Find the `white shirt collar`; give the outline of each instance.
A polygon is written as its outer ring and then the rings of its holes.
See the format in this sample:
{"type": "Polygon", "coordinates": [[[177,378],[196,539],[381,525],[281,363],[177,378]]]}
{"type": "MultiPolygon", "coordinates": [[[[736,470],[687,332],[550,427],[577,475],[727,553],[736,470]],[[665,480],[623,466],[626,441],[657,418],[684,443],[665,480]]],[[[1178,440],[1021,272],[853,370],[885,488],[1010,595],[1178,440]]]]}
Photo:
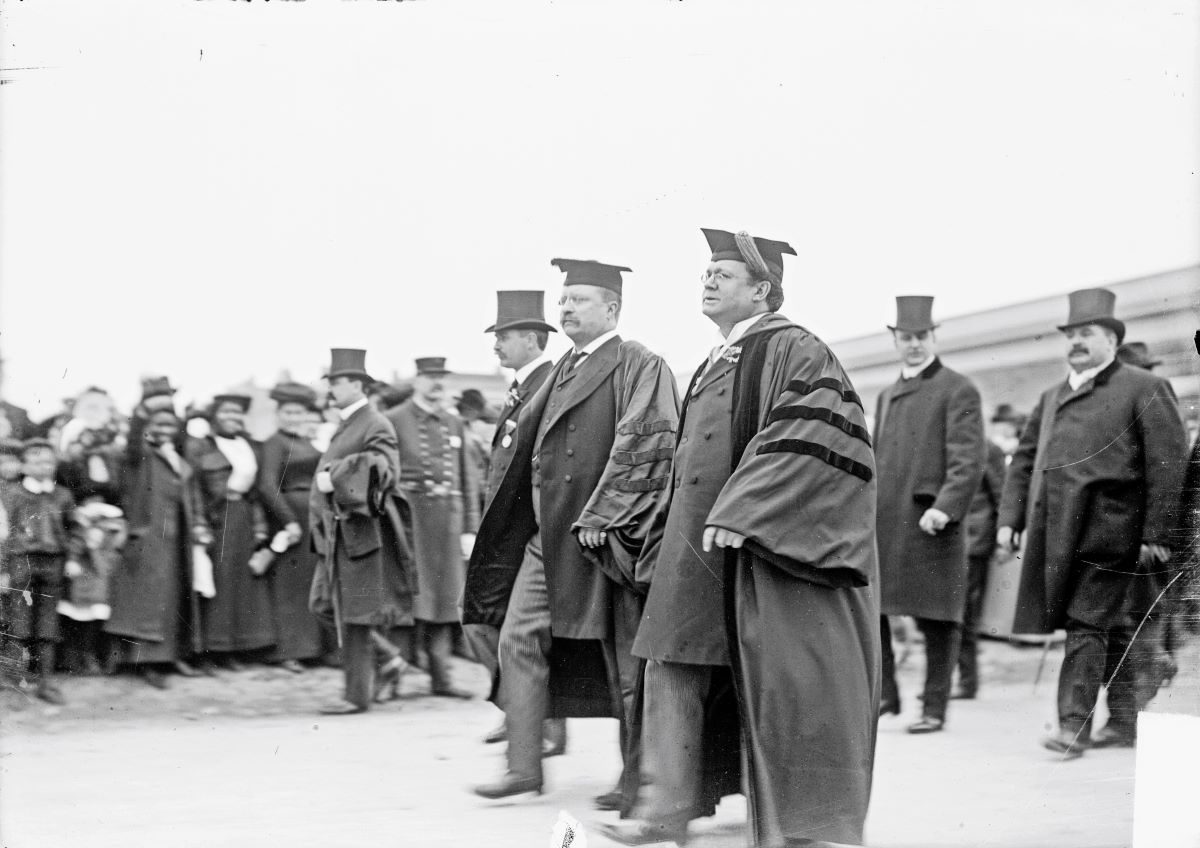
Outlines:
{"type": "Polygon", "coordinates": [[[756,314],[735,324],[721,346],[722,351],[734,345],[759,321],[771,313],[756,314]]]}
{"type": "Polygon", "coordinates": [[[1114,355],[1101,364],[1093,368],[1078,372],[1071,370],[1068,375],[1068,384],[1073,392],[1089,381],[1094,379],[1098,374],[1110,365],[1116,359],[1114,355]]]}
{"type": "Polygon", "coordinates": [[[523,385],[532,373],[543,363],[553,361],[547,352],[543,352],[538,358],[516,370],[514,374],[514,378],[518,385],[523,385]]]}
{"type": "Polygon", "coordinates": [[[578,352],[583,355],[589,355],[593,353],[608,341],[618,335],[618,330],[615,328],[601,335],[588,344],[578,352]]]}
{"type": "Polygon", "coordinates": [[[919,366],[906,366],[902,367],[902,377],[905,379],[911,379],[919,375],[927,369],[935,360],[937,356],[931,356],[919,366]]]}
{"type": "Polygon", "coordinates": [[[40,481],[36,480],[30,477],[23,477],[22,484],[27,491],[36,494],[48,494],[53,492],[56,488],[54,480],[40,481]]]}
{"type": "Polygon", "coordinates": [[[339,414],[342,421],[346,421],[356,412],[366,406],[369,402],[368,398],[364,397],[346,407],[339,410],[339,414]]]}

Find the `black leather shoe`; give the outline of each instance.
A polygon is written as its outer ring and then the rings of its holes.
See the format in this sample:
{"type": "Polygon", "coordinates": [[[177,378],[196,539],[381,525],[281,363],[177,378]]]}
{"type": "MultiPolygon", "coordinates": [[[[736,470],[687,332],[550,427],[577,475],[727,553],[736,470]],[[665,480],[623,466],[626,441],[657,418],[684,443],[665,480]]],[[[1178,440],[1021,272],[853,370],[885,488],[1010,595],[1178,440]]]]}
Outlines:
{"type": "Polygon", "coordinates": [[[451,685],[446,686],[440,687],[431,690],[431,694],[436,697],[454,698],[459,699],[469,700],[474,698],[473,693],[467,691],[451,685]]]}
{"type": "Polygon", "coordinates": [[[924,715],[921,719],[908,726],[907,732],[911,734],[925,734],[942,731],[944,728],[944,719],[924,715]]]}
{"type": "Polygon", "coordinates": [[[507,730],[506,725],[503,721],[499,726],[488,733],[483,739],[484,744],[495,744],[507,741],[507,730]]]}
{"type": "Polygon", "coordinates": [[[156,669],[152,668],[145,668],[142,672],[143,679],[151,686],[157,689],[164,690],[169,688],[169,682],[165,675],[156,669]]]}
{"type": "Polygon", "coordinates": [[[636,846],[672,843],[681,846],[686,846],[688,839],[686,824],[681,828],[677,828],[635,821],[627,821],[614,824],[600,823],[596,829],[609,839],[622,845],[636,846]]]}
{"type": "Polygon", "coordinates": [[[193,667],[202,675],[210,677],[217,677],[217,666],[210,660],[202,660],[193,667]]]}
{"type": "Polygon", "coordinates": [[[597,810],[604,811],[618,811],[622,809],[624,795],[618,788],[611,791],[595,797],[594,800],[594,805],[597,810]]]}
{"type": "Polygon", "coordinates": [[[542,794],[543,786],[541,778],[535,777],[523,778],[511,773],[506,773],[502,779],[494,783],[477,786],[473,790],[475,794],[486,799],[495,800],[529,793],[542,794]]]}
{"type": "Polygon", "coordinates": [[[200,676],[200,672],[187,663],[181,660],[177,660],[173,665],[174,671],[181,676],[186,677],[196,677],[200,676]]]}
{"type": "Polygon", "coordinates": [[[304,666],[298,661],[294,659],[287,659],[279,662],[279,667],[284,670],[294,674],[303,674],[305,670],[304,666]]]}
{"type": "Polygon", "coordinates": [[[1073,759],[1081,757],[1088,746],[1088,741],[1069,730],[1060,730],[1053,735],[1043,739],[1042,744],[1046,749],[1062,755],[1064,759],[1073,759]]]}
{"type": "Polygon", "coordinates": [[[972,688],[959,687],[952,692],[950,698],[954,700],[972,700],[976,699],[977,695],[976,689],[972,688]]]}
{"type": "Polygon", "coordinates": [[[1089,747],[1096,748],[1130,748],[1135,746],[1135,737],[1133,733],[1117,728],[1113,728],[1110,724],[1106,726],[1091,736],[1089,747]]]}
{"type": "Polygon", "coordinates": [[[881,701],[879,708],[879,716],[882,717],[889,714],[899,715],[901,711],[900,703],[897,699],[896,701],[881,701]]]}
{"type": "Polygon", "coordinates": [[[346,715],[362,713],[366,711],[366,707],[357,705],[347,701],[339,699],[319,707],[319,713],[326,715],[346,715]]]}

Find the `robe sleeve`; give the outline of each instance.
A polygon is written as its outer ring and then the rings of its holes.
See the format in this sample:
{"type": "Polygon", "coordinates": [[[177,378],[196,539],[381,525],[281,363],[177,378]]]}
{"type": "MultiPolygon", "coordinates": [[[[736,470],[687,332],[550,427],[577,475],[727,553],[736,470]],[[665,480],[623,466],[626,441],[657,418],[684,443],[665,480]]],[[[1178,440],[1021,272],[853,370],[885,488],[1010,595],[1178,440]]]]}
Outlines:
{"type": "Polygon", "coordinates": [[[1043,410],[1047,397],[1043,394],[1034,408],[1021,435],[1017,449],[1008,468],[998,518],[998,527],[1010,527],[1017,532],[1021,532],[1026,528],[1027,504],[1040,433],[1043,410]]]}
{"type": "Polygon", "coordinates": [[[842,367],[825,344],[800,329],[780,333],[771,341],[760,382],[760,425],[710,511],[706,524],[741,533],[762,558],[792,575],[834,585],[867,585],[877,578],[877,561],[875,544],[876,506],[875,464],[862,403],[842,367]]]}
{"type": "Polygon", "coordinates": [[[614,388],[617,393],[617,417],[614,441],[604,470],[587,504],[571,529],[593,528],[605,530],[624,529],[632,536],[642,538],[649,532],[652,518],[660,502],[660,494],[669,484],[680,405],[674,378],[663,359],[637,343],[627,342],[622,345],[614,388]]]}
{"type": "Polygon", "coordinates": [[[1142,408],[1134,411],[1143,449],[1146,501],[1146,516],[1141,541],[1166,545],[1176,544],[1174,530],[1178,525],[1176,512],[1186,470],[1187,450],[1186,437],[1176,397],[1169,383],[1162,379],[1150,396],[1138,401],[1142,408]]]}
{"type": "Polygon", "coordinates": [[[945,475],[932,507],[948,515],[951,521],[963,521],[973,497],[979,488],[987,462],[980,395],[974,385],[964,378],[962,382],[953,392],[946,407],[946,449],[945,475]]]}

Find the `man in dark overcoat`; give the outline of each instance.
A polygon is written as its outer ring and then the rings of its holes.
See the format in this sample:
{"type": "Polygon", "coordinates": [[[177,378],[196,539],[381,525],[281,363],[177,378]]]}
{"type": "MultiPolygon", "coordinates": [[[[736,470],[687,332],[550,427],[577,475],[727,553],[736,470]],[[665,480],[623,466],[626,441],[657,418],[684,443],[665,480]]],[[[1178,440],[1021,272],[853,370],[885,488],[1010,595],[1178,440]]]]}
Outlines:
{"type": "MultiPolygon", "coordinates": [[[[528,401],[543,384],[555,365],[546,350],[550,332],[558,332],[544,319],[544,292],[535,290],[506,290],[497,292],[497,318],[484,332],[494,334],[493,351],[502,367],[513,370],[513,378],[498,416],[491,446],[491,459],[488,478],[483,486],[485,507],[499,486],[513,459],[519,418],[529,407],[528,401]]],[[[489,624],[470,624],[463,627],[475,657],[491,672],[493,682],[492,700],[498,700],[499,628],[489,624]]],[[[560,753],[565,746],[565,719],[546,719],[546,753],[560,753]]],[[[484,737],[487,743],[503,742],[507,737],[505,723],[484,737]]]]}
{"type": "Polygon", "coordinates": [[[1058,328],[1065,334],[1069,373],[1065,380],[1041,394],[1010,466],[999,516],[998,544],[1012,551],[1023,537],[1024,544],[1014,632],[1047,634],[1064,627],[1067,636],[1058,689],[1059,731],[1042,741],[1045,747],[1068,758],[1079,757],[1090,744],[1111,745],[1132,744],[1138,706],[1132,665],[1125,660],[1131,631],[1125,625],[1129,602],[1142,581],[1155,582],[1168,561],[1186,458],[1186,440],[1175,395],[1168,382],[1144,370],[1123,365],[1115,356],[1126,327],[1114,316],[1115,294],[1105,289],[1084,289],[1070,294],[1068,322],[1058,328]],[[1108,725],[1092,736],[1092,717],[1102,685],[1107,685],[1108,725]]]}
{"type": "Polygon", "coordinates": [[[460,620],[459,605],[465,578],[465,551],[470,549],[479,520],[479,470],[467,447],[464,421],[444,406],[444,378],[449,372],[442,357],[418,358],[413,397],[385,414],[396,432],[400,458],[400,485],[412,509],[413,550],[421,590],[415,601],[416,628],[397,631],[402,652],[415,661],[417,636],[428,656],[432,695],[443,697],[470,698],[472,694],[451,682],[450,669],[454,631],[460,620]]]}
{"type": "Polygon", "coordinates": [[[413,595],[418,588],[401,513],[402,497],[398,485],[400,471],[395,431],[386,418],[370,406],[365,391],[373,382],[365,370],[365,350],[333,349],[329,380],[331,396],[341,421],[318,465],[310,494],[309,515],[312,543],[320,559],[314,575],[310,606],[313,613],[336,628],[343,653],[345,696],[320,708],[324,714],[349,714],[367,711],[372,699],[375,673],[372,629],[412,625],[413,595]]]}
{"type": "Polygon", "coordinates": [[[665,524],[637,566],[650,575],[650,591],[633,651],[646,660],[643,739],[648,787],[638,820],[605,831],[615,841],[633,845],[686,840],[689,819],[711,814],[722,795],[741,792],[739,758],[744,754],[752,842],[757,846],[861,841],[871,786],[879,691],[879,654],[874,468],[862,404],[835,356],[819,338],[780,315],[784,253],[795,254],[787,243],[716,230],[704,230],[712,257],[703,278],[701,309],[724,337],[696,372],[685,397],[665,524]]]}
{"type": "Polygon", "coordinates": [[[986,453],[980,395],[969,379],[945,366],[937,356],[936,324],[932,320],[932,296],[897,296],[897,324],[890,328],[903,367],[900,379],[881,393],[877,402],[874,439],[878,478],[877,530],[882,590],[883,691],[879,714],[900,713],[900,698],[895,676],[888,615],[913,615],[925,638],[926,671],[921,719],[909,726],[909,733],[936,732],[944,727],[965,602],[967,585],[967,536],[964,520],[985,469],[986,453]]]}
{"type": "MultiPolygon", "coordinates": [[[[519,419],[513,457],[488,506],[471,559],[464,601],[464,622],[500,626],[500,702],[504,705],[509,742],[506,773],[498,782],[475,788],[478,794],[492,799],[542,789],[542,732],[544,716],[604,716],[622,719],[622,746],[627,772],[620,785],[635,785],[638,754],[629,727],[638,674],[631,647],[641,612],[641,589],[632,570],[666,489],[679,404],[673,377],[665,361],[642,345],[618,336],[623,268],[590,261],[555,259],[552,264],[567,272],[560,306],[561,326],[575,348],[560,360],[519,419]]],[[[618,809],[626,799],[616,789],[596,799],[602,809],[618,809]]]]}

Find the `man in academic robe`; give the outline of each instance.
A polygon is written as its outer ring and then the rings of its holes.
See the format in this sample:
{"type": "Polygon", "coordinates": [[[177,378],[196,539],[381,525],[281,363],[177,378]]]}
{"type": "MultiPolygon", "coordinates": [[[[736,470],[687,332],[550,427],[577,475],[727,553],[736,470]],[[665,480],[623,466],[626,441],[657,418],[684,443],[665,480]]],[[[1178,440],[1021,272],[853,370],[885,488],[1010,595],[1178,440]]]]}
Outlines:
{"type": "Polygon", "coordinates": [[[1024,539],[1014,633],[1051,633],[1058,628],[1066,629],[1065,654],[1058,683],[1058,731],[1043,740],[1043,746],[1069,760],[1081,756],[1087,747],[1133,745],[1138,707],[1133,663],[1128,660],[1131,631],[1127,625],[1128,605],[1144,581],[1155,585],[1170,559],[1186,456],[1186,439],[1175,395],[1169,383],[1145,370],[1124,365],[1115,357],[1126,328],[1114,315],[1115,294],[1098,287],[1070,293],[1068,321],[1058,329],[1064,333],[1069,369],[1067,378],[1041,394],[1010,465],[1000,509],[997,544],[1011,551],[1024,539]],[[1107,687],[1108,724],[1097,733],[1091,733],[1092,718],[1102,685],[1107,687]]]}
{"type": "Polygon", "coordinates": [[[385,415],[396,431],[400,456],[400,485],[412,509],[414,548],[420,591],[415,601],[416,628],[397,632],[404,654],[415,660],[415,638],[419,636],[428,657],[433,696],[470,699],[471,693],[454,685],[450,677],[450,664],[455,629],[459,622],[459,604],[465,579],[464,549],[469,551],[479,519],[479,470],[469,454],[462,420],[442,405],[445,399],[444,378],[449,372],[442,357],[418,358],[413,396],[385,415]]]}
{"type": "Polygon", "coordinates": [[[410,549],[402,518],[402,496],[398,488],[399,464],[395,431],[386,418],[370,406],[365,391],[373,382],[365,370],[365,350],[333,349],[329,380],[331,397],[341,420],[317,466],[310,495],[309,514],[312,544],[320,559],[313,578],[310,608],[317,617],[335,626],[342,650],[345,679],[345,696],[320,708],[323,714],[352,714],[367,711],[374,694],[373,629],[412,625],[413,595],[417,588],[410,549]]]}
{"type": "MultiPolygon", "coordinates": [[[[493,351],[502,367],[513,370],[514,374],[498,417],[492,442],[489,475],[483,488],[485,508],[506,473],[514,455],[518,420],[528,407],[528,401],[543,384],[555,365],[546,351],[549,333],[558,331],[544,319],[544,292],[535,290],[506,290],[497,292],[498,305],[496,321],[484,331],[494,334],[493,351]]],[[[489,670],[493,681],[492,700],[498,700],[499,628],[489,624],[464,625],[464,633],[476,658],[489,670]]],[[[561,753],[565,746],[565,719],[546,719],[544,754],[561,753]]],[[[506,724],[502,723],[484,738],[487,743],[503,742],[507,739],[506,724]]],[[[519,633],[518,638],[528,638],[527,634],[519,633]]]]}
{"type": "Polygon", "coordinates": [[[874,465],[861,402],[836,357],[818,337],[780,315],[784,253],[796,255],[787,243],[716,230],[704,230],[712,258],[702,278],[701,312],[718,326],[723,340],[697,370],[685,395],[665,523],[637,566],[649,576],[651,587],[633,651],[646,660],[643,732],[648,788],[635,821],[613,826],[605,833],[620,843],[634,845],[686,840],[689,820],[712,814],[721,796],[740,792],[739,747],[744,754],[752,843],[765,848],[818,840],[860,843],[871,785],[879,691],[879,658],[874,465]]]}
{"type": "MultiPolygon", "coordinates": [[[[665,361],[637,342],[623,340],[616,331],[622,303],[622,268],[591,261],[556,259],[551,263],[566,272],[559,320],[574,349],[562,358],[519,418],[512,458],[491,499],[472,555],[464,603],[464,622],[500,626],[500,700],[506,712],[508,743],[506,772],[499,781],[475,788],[482,797],[495,798],[542,790],[542,720],[548,715],[617,717],[622,721],[622,751],[627,769],[619,786],[636,785],[639,754],[630,728],[638,667],[629,649],[641,614],[641,588],[632,571],[669,480],[669,465],[679,406],[674,380],[665,361]]],[[[616,789],[596,799],[602,809],[620,809],[629,798],[616,789]]]]}
{"type": "MultiPolygon", "coordinates": [[[[957,659],[967,592],[967,532],[963,521],[986,468],[986,449],[980,395],[969,379],[945,366],[937,356],[936,324],[932,320],[932,296],[897,296],[897,324],[890,329],[902,366],[900,379],[881,393],[877,402],[874,439],[878,481],[877,531],[881,578],[881,606],[884,616],[912,615],[925,638],[926,665],[921,718],[908,726],[908,733],[931,733],[944,729],[954,666],[957,659]]],[[[885,618],[881,626],[883,690],[880,714],[900,712],[900,697],[895,677],[890,628],[885,618]]]]}

